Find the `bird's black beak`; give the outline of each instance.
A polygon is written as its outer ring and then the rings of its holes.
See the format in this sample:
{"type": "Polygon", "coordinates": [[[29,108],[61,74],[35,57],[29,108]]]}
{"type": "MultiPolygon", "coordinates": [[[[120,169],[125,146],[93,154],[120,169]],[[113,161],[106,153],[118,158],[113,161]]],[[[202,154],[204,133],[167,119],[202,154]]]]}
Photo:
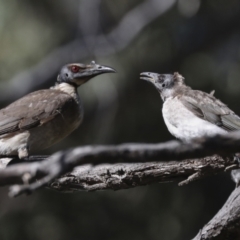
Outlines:
{"type": "Polygon", "coordinates": [[[72,81],[76,86],[79,86],[96,76],[106,73],[115,73],[116,71],[112,68],[110,67],[97,64],[93,61],[91,63],[86,65],[84,64],[79,64],[75,65],[78,67],[78,65],[81,69],[80,71],[74,74],[74,77],[72,81]]]}
{"type": "Polygon", "coordinates": [[[87,66],[86,71],[84,75],[86,76],[93,77],[101,74],[108,73],[116,73],[116,69],[115,71],[114,69],[110,67],[97,64],[93,61],[88,65],[87,66]]]}
{"type": "Polygon", "coordinates": [[[140,74],[140,79],[143,80],[150,82],[154,84],[155,84],[157,79],[158,79],[159,74],[157,73],[148,72],[144,72],[140,74]]]}

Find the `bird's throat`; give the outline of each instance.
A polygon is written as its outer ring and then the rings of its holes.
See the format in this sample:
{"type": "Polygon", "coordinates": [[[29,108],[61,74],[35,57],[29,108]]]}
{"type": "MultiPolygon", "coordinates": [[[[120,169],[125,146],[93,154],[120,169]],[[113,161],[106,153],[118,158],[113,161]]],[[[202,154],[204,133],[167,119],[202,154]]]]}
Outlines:
{"type": "Polygon", "coordinates": [[[66,83],[59,83],[61,84],[57,84],[53,87],[52,88],[52,89],[59,90],[68,94],[74,98],[76,102],[78,102],[79,104],[80,98],[79,100],[79,96],[77,92],[77,87],[76,87],[73,85],[66,83]]]}
{"type": "Polygon", "coordinates": [[[175,91],[173,91],[175,90],[171,88],[169,89],[165,89],[161,92],[160,93],[160,94],[161,97],[164,103],[166,100],[167,99],[174,96],[175,91]]]}

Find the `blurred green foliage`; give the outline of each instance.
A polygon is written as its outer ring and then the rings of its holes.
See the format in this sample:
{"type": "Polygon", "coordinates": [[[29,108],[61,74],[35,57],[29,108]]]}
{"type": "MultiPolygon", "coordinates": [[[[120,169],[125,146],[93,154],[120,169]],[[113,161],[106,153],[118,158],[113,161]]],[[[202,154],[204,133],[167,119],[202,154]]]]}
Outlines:
{"type": "MultiPolygon", "coordinates": [[[[168,11],[146,26],[126,48],[114,54],[99,55],[89,50],[89,57],[81,60],[87,62],[94,59],[100,63],[117,68],[118,74],[104,75],[79,88],[80,95],[84,103],[85,119],[81,127],[65,140],[45,152],[49,153],[74,146],[89,144],[116,144],[126,142],[159,142],[173,139],[166,129],[161,113],[161,100],[158,93],[151,85],[139,80],[139,73],[145,71],[167,73],[178,71],[185,77],[187,83],[194,88],[209,92],[216,89],[215,96],[226,102],[235,112],[240,114],[240,106],[237,101],[240,90],[240,2],[236,0],[225,1],[221,0],[204,1],[194,0],[178,0],[168,11]]],[[[126,240],[140,239],[183,240],[192,238],[205,223],[210,220],[223,204],[234,186],[228,174],[208,178],[181,188],[175,183],[160,184],[115,192],[107,192],[62,194],[44,189],[26,197],[11,199],[7,198],[7,188],[1,189],[0,208],[0,240],[34,239],[38,240],[49,239],[53,240],[72,239],[93,240],[97,239],[126,240]]],[[[27,0],[14,0],[8,1],[0,0],[0,83],[2,89],[16,75],[43,60],[49,54],[83,33],[79,29],[79,9],[84,0],[33,1],[27,0]]],[[[144,1],[103,0],[99,7],[101,16],[98,30],[105,34],[113,30],[125,15],[144,1]]],[[[52,85],[56,79],[52,79],[46,86],[52,85]]],[[[19,88],[24,88],[24,83],[19,81],[19,88]]],[[[91,8],[87,10],[91,16],[91,8]]],[[[142,19],[148,17],[147,13],[142,19]]]]}

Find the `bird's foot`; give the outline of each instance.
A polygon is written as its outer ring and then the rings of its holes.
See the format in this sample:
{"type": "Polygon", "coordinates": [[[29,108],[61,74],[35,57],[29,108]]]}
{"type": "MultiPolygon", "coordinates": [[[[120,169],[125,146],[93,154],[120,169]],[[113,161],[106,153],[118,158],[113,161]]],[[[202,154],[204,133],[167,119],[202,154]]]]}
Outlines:
{"type": "Polygon", "coordinates": [[[240,153],[236,153],[235,155],[234,153],[234,162],[239,165],[237,166],[240,166],[240,153]]]}
{"type": "Polygon", "coordinates": [[[240,169],[234,169],[236,170],[232,170],[231,173],[232,180],[236,183],[236,187],[238,187],[240,184],[240,169]]]}
{"type": "MultiPolygon", "coordinates": [[[[231,171],[231,176],[233,180],[236,184],[236,187],[240,186],[240,169],[236,169],[231,171]]],[[[234,161],[239,168],[240,166],[240,153],[235,153],[233,159],[234,157],[234,161]]]]}
{"type": "Polygon", "coordinates": [[[19,148],[18,151],[18,155],[19,159],[27,158],[29,154],[28,153],[28,148],[26,147],[21,147],[23,148],[19,148]]]}

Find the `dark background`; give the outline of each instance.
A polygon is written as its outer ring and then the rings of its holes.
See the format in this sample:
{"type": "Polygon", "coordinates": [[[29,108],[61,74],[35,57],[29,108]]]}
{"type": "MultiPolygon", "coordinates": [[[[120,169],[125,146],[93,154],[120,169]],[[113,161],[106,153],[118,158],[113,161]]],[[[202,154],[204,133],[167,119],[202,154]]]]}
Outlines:
{"type": "MultiPolygon", "coordinates": [[[[29,0],[0,0],[0,98],[2,107],[31,91],[48,87],[54,84],[58,71],[62,65],[71,62],[87,62],[94,60],[98,63],[111,66],[117,70],[118,74],[106,74],[92,80],[78,90],[84,103],[85,119],[81,127],[65,140],[44,152],[39,152],[49,154],[60,149],[66,149],[73,146],[91,144],[116,144],[126,142],[163,142],[174,138],[168,133],[162,118],[161,109],[162,102],[156,90],[149,84],[139,80],[139,73],[145,71],[165,73],[180,72],[191,87],[209,92],[216,89],[215,95],[230,106],[236,113],[240,114],[239,96],[240,88],[240,0],[213,0],[209,1],[191,0],[80,0],[37,1],[29,0]]],[[[24,196],[13,199],[7,197],[8,188],[2,188],[0,192],[0,240],[32,239],[41,240],[49,239],[53,240],[72,239],[93,240],[97,239],[112,240],[156,240],[183,240],[190,239],[213,217],[223,204],[234,187],[228,173],[195,182],[183,187],[178,187],[176,183],[158,184],[115,192],[111,191],[90,193],[82,192],[71,194],[64,194],[44,189],[38,191],[29,196],[24,196]]]]}

